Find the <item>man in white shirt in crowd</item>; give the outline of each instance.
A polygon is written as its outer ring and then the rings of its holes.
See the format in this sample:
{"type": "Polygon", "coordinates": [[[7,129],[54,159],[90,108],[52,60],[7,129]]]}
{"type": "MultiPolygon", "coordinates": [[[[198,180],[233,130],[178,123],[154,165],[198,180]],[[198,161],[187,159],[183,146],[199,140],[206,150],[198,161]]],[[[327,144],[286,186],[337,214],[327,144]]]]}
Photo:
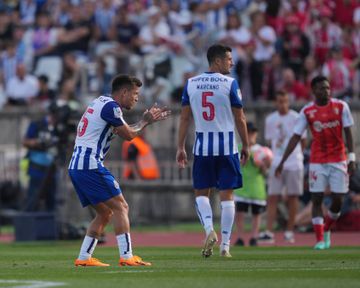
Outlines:
{"type": "Polygon", "coordinates": [[[287,227],[284,236],[285,240],[290,243],[295,243],[294,232],[295,217],[298,207],[298,199],[303,193],[303,153],[302,148],[305,146],[306,134],[302,135],[301,145],[299,143],[284,165],[284,170],[280,178],[275,176],[275,169],[279,163],[284,152],[287,144],[293,132],[293,128],[298,117],[298,113],[296,111],[289,109],[289,96],[285,91],[279,90],[276,95],[276,103],[277,111],[274,112],[267,116],[265,124],[265,138],[271,146],[274,156],[268,177],[268,199],[266,231],[260,234],[259,241],[270,243],[274,243],[273,224],[277,217],[277,208],[280,197],[286,195],[288,210],[288,216],[287,227]]]}
{"type": "Polygon", "coordinates": [[[25,65],[21,63],[17,65],[16,70],[16,76],[12,77],[8,82],[6,86],[6,93],[8,104],[13,105],[25,105],[29,103],[31,99],[35,97],[38,93],[39,89],[39,85],[37,77],[27,74],[25,65]]]}

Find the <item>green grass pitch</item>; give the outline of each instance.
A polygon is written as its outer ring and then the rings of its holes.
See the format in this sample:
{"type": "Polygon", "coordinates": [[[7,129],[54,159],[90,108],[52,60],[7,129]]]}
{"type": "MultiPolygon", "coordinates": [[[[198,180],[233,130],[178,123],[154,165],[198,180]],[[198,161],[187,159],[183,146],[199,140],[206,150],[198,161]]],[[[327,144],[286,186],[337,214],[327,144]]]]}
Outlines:
{"type": "Polygon", "coordinates": [[[0,244],[0,287],[56,287],[55,285],[63,283],[63,287],[98,287],[102,288],[111,287],[134,287],[158,288],[177,287],[181,288],[204,287],[211,288],[234,287],[267,287],[316,288],[320,287],[333,288],[343,288],[360,287],[360,247],[339,247],[324,251],[314,251],[308,247],[284,248],[280,247],[242,248],[235,247],[231,250],[233,258],[229,259],[219,258],[217,249],[211,258],[203,259],[198,248],[163,248],[135,247],[135,252],[145,259],[154,263],[152,267],[117,267],[118,252],[116,247],[97,247],[95,253],[96,257],[110,264],[110,267],[74,267],[73,262],[78,253],[80,242],[59,242],[47,243],[5,244],[0,244]]]}

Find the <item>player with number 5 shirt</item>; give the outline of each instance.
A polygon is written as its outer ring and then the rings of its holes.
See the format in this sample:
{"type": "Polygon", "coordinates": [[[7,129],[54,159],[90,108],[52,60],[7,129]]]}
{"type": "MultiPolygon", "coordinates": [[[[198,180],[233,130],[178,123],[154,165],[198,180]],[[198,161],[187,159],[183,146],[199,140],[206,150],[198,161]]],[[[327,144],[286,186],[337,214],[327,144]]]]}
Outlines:
{"type": "Polygon", "coordinates": [[[240,160],[245,164],[249,156],[249,149],[245,115],[243,111],[242,95],[238,84],[236,80],[226,75],[230,73],[233,63],[230,47],[216,44],[210,47],[207,52],[207,57],[209,64],[209,71],[187,80],[182,97],[182,107],[178,139],[178,145],[176,158],[179,166],[183,168],[187,163],[187,155],[185,149],[186,134],[193,117],[195,125],[195,142],[193,148],[194,159],[193,168],[193,186],[195,190],[196,202],[196,209],[201,222],[205,229],[206,235],[204,246],[202,253],[205,258],[212,255],[213,248],[218,239],[213,227],[213,219],[209,196],[212,188],[220,189],[221,209],[221,231],[222,239],[220,247],[220,256],[231,257],[229,251],[231,231],[234,219],[235,209],[233,197],[233,190],[242,187],[242,176],[240,170],[240,160]],[[239,156],[235,130],[239,133],[242,141],[242,149],[239,156]]]}

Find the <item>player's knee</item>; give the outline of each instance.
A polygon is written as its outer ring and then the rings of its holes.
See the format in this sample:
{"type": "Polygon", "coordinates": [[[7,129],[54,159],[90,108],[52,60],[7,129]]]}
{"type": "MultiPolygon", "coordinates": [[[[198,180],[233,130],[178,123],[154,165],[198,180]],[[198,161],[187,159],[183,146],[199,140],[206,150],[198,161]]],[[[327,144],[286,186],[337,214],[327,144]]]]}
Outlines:
{"type": "Polygon", "coordinates": [[[122,204],[124,213],[128,214],[129,212],[129,204],[128,206],[127,202],[123,202],[122,204]]]}
{"type": "Polygon", "coordinates": [[[113,215],[113,211],[109,209],[110,210],[107,210],[98,215],[100,217],[101,217],[102,222],[106,224],[110,222],[111,218],[113,215]]]}

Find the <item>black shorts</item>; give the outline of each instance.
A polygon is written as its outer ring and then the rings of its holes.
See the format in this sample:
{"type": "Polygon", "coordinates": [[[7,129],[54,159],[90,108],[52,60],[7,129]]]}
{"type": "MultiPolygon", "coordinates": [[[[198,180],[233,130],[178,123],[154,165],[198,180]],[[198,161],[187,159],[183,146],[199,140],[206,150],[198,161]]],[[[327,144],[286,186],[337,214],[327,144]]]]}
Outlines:
{"type": "Polygon", "coordinates": [[[243,212],[247,213],[249,210],[250,207],[251,209],[251,214],[253,215],[257,215],[261,214],[266,211],[266,206],[251,203],[239,202],[235,202],[236,204],[236,212],[243,212]]]}

